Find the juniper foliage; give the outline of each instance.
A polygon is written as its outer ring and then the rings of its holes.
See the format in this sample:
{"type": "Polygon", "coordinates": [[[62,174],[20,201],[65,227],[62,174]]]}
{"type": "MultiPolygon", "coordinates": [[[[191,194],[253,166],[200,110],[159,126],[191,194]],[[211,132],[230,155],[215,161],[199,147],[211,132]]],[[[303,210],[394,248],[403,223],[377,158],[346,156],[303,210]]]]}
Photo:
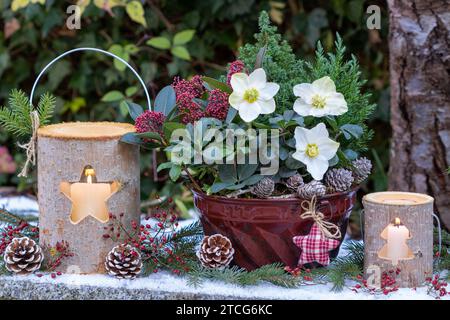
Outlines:
{"type": "Polygon", "coordinates": [[[362,135],[348,139],[339,139],[343,147],[351,146],[352,151],[359,152],[366,151],[368,142],[372,139],[373,133],[365,123],[375,109],[376,105],[370,103],[371,94],[362,92],[363,85],[367,82],[361,78],[360,66],[355,56],[351,55],[350,59],[346,59],[346,49],[340,36],[336,34],[335,48],[334,52],[325,53],[322,44],[318,42],[315,56],[312,61],[297,59],[290,45],[277,32],[277,28],[271,25],[267,12],[262,11],[259,20],[259,26],[260,32],[255,35],[256,43],[248,44],[241,48],[239,57],[245,64],[249,71],[253,70],[256,61],[262,58],[258,56],[264,51],[264,56],[261,63],[267,74],[269,80],[280,84],[280,90],[275,98],[277,106],[276,113],[281,114],[286,110],[292,110],[296,98],[293,93],[293,88],[296,84],[305,83],[310,83],[325,76],[329,76],[334,81],[337,91],[343,94],[348,105],[348,112],[340,116],[323,118],[313,118],[305,119],[308,126],[313,126],[318,123],[326,120],[328,124],[333,123],[332,128],[337,131],[343,125],[356,125],[362,128],[362,135]]]}

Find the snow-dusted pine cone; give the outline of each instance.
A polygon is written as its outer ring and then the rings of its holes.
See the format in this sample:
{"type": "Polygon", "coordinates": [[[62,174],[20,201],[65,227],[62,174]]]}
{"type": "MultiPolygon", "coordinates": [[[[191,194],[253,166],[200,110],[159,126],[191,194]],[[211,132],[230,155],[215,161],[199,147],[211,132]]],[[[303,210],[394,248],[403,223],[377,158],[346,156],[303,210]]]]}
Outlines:
{"type": "Polygon", "coordinates": [[[216,234],[204,237],[199,250],[197,253],[197,256],[199,260],[204,267],[222,269],[229,265],[229,264],[233,258],[234,253],[234,249],[230,240],[226,237],[220,234],[216,234]]]}
{"type": "Polygon", "coordinates": [[[271,196],[274,191],[275,187],[275,183],[271,178],[265,177],[256,184],[255,185],[251,187],[251,193],[259,198],[267,198],[271,196]]]}
{"type": "Polygon", "coordinates": [[[326,187],[322,182],[314,180],[312,180],[312,181],[298,188],[297,193],[298,197],[302,198],[303,199],[310,199],[314,196],[318,197],[322,196],[326,194],[326,187]]]}
{"type": "Polygon", "coordinates": [[[324,180],[328,193],[343,192],[351,188],[354,180],[352,171],[341,168],[336,168],[328,171],[325,176],[324,180]]]}
{"type": "Polygon", "coordinates": [[[365,179],[367,179],[371,172],[372,168],[372,164],[370,160],[365,157],[362,157],[357,159],[352,162],[353,168],[354,184],[358,184],[362,183],[365,179]]]}
{"type": "Polygon", "coordinates": [[[300,174],[296,174],[292,176],[285,180],[285,185],[290,189],[295,191],[301,186],[304,184],[303,178],[300,174]]]}
{"type": "Polygon", "coordinates": [[[110,251],[106,257],[105,262],[105,267],[109,275],[114,276],[118,278],[125,279],[133,279],[141,273],[142,267],[142,261],[140,252],[135,248],[130,245],[126,245],[122,244],[115,247],[110,251]]]}
{"type": "Polygon", "coordinates": [[[44,256],[40,247],[35,241],[27,237],[20,238],[14,238],[10,244],[6,247],[4,256],[5,266],[8,271],[13,272],[17,274],[27,274],[32,273],[40,268],[41,265],[44,258],[44,256]]]}

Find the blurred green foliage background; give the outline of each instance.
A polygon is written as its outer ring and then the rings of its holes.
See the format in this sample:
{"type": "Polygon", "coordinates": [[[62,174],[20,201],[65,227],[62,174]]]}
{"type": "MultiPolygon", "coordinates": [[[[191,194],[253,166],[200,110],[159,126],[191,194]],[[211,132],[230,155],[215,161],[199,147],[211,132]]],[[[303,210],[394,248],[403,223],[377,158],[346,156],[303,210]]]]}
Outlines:
{"type": "MultiPolygon", "coordinates": [[[[11,88],[20,88],[29,93],[36,75],[48,62],[59,54],[74,47],[89,46],[109,50],[130,61],[144,79],[153,97],[158,90],[172,81],[174,76],[189,77],[195,74],[214,76],[223,74],[227,63],[234,60],[239,46],[253,40],[253,35],[257,30],[257,18],[261,10],[267,10],[272,20],[301,57],[310,58],[319,39],[327,50],[333,46],[336,32],[340,33],[349,51],[356,55],[363,69],[363,77],[368,79],[365,90],[373,93],[372,100],[378,104],[378,108],[370,123],[376,134],[369,157],[373,160],[375,170],[364,191],[385,189],[387,182],[388,151],[389,141],[388,50],[387,45],[388,23],[385,1],[341,0],[291,0],[287,1],[225,0],[150,0],[142,1],[120,0],[83,0],[78,3],[82,5],[81,30],[69,30],[66,26],[68,2],[51,0],[0,0],[1,15],[0,28],[0,105],[4,105],[11,88]],[[374,4],[381,8],[382,30],[368,30],[366,26],[366,7],[374,4]]],[[[83,53],[69,56],[55,64],[41,81],[36,95],[49,91],[57,96],[57,107],[54,122],[78,120],[82,121],[91,120],[131,121],[121,103],[126,98],[145,105],[144,94],[133,74],[108,57],[93,53],[83,53]]],[[[163,180],[155,183],[151,164],[153,155],[144,152],[142,159],[143,178],[142,182],[143,200],[159,188],[161,194],[174,193],[179,186],[163,180]]],[[[18,185],[20,190],[32,190],[33,178],[21,181],[13,174],[0,173],[0,185],[18,185]]],[[[24,157],[17,148],[14,139],[0,129],[0,145],[7,146],[18,165],[24,157]]]]}

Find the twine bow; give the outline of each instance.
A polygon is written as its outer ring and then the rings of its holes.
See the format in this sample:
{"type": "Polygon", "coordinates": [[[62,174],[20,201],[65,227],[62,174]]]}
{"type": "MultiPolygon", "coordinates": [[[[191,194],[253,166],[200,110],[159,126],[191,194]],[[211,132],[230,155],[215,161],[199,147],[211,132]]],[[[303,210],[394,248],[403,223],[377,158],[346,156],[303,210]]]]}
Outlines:
{"type": "Polygon", "coordinates": [[[326,237],[334,239],[341,239],[341,232],[338,226],[328,221],[324,220],[325,216],[322,212],[316,210],[316,198],[314,195],[310,201],[306,200],[301,203],[301,206],[304,212],[299,216],[304,219],[312,218],[326,237]]]}
{"type": "Polygon", "coordinates": [[[30,113],[32,130],[32,135],[30,141],[24,144],[19,144],[19,147],[26,150],[27,159],[24,166],[21,171],[18,175],[18,177],[28,177],[28,171],[30,164],[35,165],[36,155],[37,130],[40,126],[39,113],[35,110],[30,113]]]}

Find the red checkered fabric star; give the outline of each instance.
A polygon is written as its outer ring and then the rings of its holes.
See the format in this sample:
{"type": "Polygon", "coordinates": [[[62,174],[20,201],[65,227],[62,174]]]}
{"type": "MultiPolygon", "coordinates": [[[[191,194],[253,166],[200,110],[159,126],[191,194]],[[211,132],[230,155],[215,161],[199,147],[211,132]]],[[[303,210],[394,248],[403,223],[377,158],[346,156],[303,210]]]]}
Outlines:
{"type": "Polygon", "coordinates": [[[301,266],[307,263],[316,262],[324,266],[330,264],[329,251],[330,251],[338,247],[340,243],[338,240],[326,238],[316,223],[315,222],[311,229],[309,234],[304,236],[297,236],[293,237],[293,241],[295,245],[301,249],[301,254],[299,260],[298,265],[301,266]]]}

